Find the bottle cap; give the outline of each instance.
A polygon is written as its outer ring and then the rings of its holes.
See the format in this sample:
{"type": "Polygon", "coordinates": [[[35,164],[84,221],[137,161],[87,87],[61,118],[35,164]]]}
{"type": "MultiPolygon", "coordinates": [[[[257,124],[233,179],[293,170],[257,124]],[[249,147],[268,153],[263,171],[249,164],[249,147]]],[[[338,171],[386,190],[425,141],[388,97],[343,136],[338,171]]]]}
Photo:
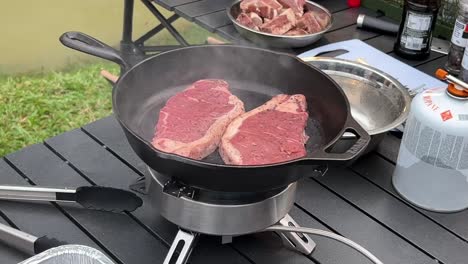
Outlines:
{"type": "Polygon", "coordinates": [[[440,69],[437,69],[435,74],[438,79],[445,80],[447,79],[448,72],[444,70],[439,68],[440,69]]]}

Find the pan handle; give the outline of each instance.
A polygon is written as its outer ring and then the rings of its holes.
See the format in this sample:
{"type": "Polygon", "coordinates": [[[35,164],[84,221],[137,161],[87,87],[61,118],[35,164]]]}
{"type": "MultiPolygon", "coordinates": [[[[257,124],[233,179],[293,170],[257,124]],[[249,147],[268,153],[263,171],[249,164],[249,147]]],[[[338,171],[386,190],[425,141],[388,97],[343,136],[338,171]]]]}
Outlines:
{"type": "MultiPolygon", "coordinates": [[[[366,148],[371,140],[371,136],[367,132],[355,119],[350,116],[347,121],[345,126],[344,133],[349,132],[356,136],[357,140],[349,149],[342,153],[329,153],[327,150],[333,146],[335,142],[330,146],[324,148],[313,154],[313,160],[322,160],[332,162],[346,162],[351,161],[358,157],[366,148]]],[[[342,135],[340,138],[344,137],[342,135]]]]}
{"type": "Polygon", "coordinates": [[[60,42],[64,45],[72,49],[105,59],[119,64],[122,68],[124,70],[128,69],[129,67],[128,63],[123,59],[118,51],[104,43],[92,37],[80,32],[67,32],[62,34],[60,38],[60,42]]]}

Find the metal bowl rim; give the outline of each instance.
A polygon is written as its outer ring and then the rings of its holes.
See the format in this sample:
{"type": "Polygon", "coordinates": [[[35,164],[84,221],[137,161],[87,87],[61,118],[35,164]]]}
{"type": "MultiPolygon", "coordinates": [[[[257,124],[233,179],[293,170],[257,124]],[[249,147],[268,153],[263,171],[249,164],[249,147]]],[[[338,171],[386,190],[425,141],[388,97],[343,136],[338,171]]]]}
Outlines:
{"type": "MultiPolygon", "coordinates": [[[[411,101],[411,97],[408,90],[398,80],[386,73],[378,69],[368,65],[361,63],[343,59],[327,57],[307,57],[309,58],[304,58],[306,62],[319,61],[332,62],[349,65],[367,70],[372,72],[388,80],[393,83],[400,92],[401,96],[404,101],[404,107],[398,117],[386,126],[368,131],[369,135],[375,135],[387,132],[397,127],[406,121],[410,111],[411,101]]],[[[321,70],[323,71],[328,75],[325,70],[321,70]]]]}
{"type": "Polygon", "coordinates": [[[280,35],[272,34],[254,30],[243,25],[237,22],[235,18],[231,15],[231,10],[243,0],[235,0],[227,9],[226,7],[227,14],[233,24],[253,33],[254,33],[265,36],[272,37],[288,39],[306,39],[315,36],[319,36],[323,34],[329,30],[333,25],[333,17],[330,11],[326,8],[321,5],[316,3],[312,1],[306,0],[306,3],[314,6],[319,8],[325,12],[329,17],[330,18],[330,22],[327,27],[322,30],[322,31],[310,34],[295,36],[280,35]]]}

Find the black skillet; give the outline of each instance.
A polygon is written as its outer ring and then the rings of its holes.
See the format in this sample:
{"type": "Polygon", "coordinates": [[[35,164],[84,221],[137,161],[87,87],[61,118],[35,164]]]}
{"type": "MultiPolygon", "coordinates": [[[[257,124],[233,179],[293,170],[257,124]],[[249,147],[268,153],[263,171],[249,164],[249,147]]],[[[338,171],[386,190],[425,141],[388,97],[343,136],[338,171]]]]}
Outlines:
{"type": "Polygon", "coordinates": [[[257,192],[278,189],[309,175],[320,165],[339,166],[355,159],[368,144],[371,136],[351,117],[349,104],[344,94],[336,83],[321,71],[303,62],[294,56],[256,48],[226,45],[192,46],[162,53],[152,56],[131,67],[120,55],[118,51],[91,37],[79,32],[67,32],[60,37],[60,41],[67,47],[118,63],[121,67],[122,73],[112,92],[113,110],[117,119],[122,127],[131,146],[140,158],[155,171],[171,177],[185,184],[202,189],[229,192],[257,192]],[[306,145],[308,153],[306,157],[287,162],[261,166],[242,166],[224,165],[217,151],[204,160],[199,161],[160,151],[154,148],[151,143],[160,110],[168,98],[182,90],[195,81],[208,78],[218,78],[227,80],[233,93],[243,101],[247,111],[261,105],[273,96],[281,93],[290,94],[305,94],[308,103],[309,119],[306,131],[310,138],[306,145]],[[331,146],[338,141],[345,131],[353,132],[358,139],[353,146],[343,153],[330,153],[331,146]]]}

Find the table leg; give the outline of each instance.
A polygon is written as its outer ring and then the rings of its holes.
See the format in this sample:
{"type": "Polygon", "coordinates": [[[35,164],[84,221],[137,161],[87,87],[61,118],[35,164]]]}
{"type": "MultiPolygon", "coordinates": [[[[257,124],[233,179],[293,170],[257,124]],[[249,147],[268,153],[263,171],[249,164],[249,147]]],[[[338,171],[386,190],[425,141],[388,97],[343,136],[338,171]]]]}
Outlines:
{"type": "Polygon", "coordinates": [[[140,61],[144,58],[144,53],[135,44],[132,39],[133,22],[134,4],[134,0],[125,0],[124,5],[124,13],[123,26],[122,39],[120,43],[120,50],[123,57],[132,65],[140,61]]]}
{"type": "Polygon", "coordinates": [[[142,2],[148,9],[160,22],[170,33],[180,44],[184,46],[188,46],[189,45],[186,41],[180,34],[166,19],[157,9],[151,2],[150,0],[141,0],[142,2]]]}
{"type": "MultiPolygon", "coordinates": [[[[149,31],[142,36],[133,42],[136,44],[140,46],[142,46],[146,40],[147,41],[150,38],[164,29],[164,28],[163,24],[159,24],[154,28],[149,31]]],[[[176,21],[179,17],[179,15],[175,14],[170,17],[167,20],[168,23],[172,23],[176,21]]]]}

